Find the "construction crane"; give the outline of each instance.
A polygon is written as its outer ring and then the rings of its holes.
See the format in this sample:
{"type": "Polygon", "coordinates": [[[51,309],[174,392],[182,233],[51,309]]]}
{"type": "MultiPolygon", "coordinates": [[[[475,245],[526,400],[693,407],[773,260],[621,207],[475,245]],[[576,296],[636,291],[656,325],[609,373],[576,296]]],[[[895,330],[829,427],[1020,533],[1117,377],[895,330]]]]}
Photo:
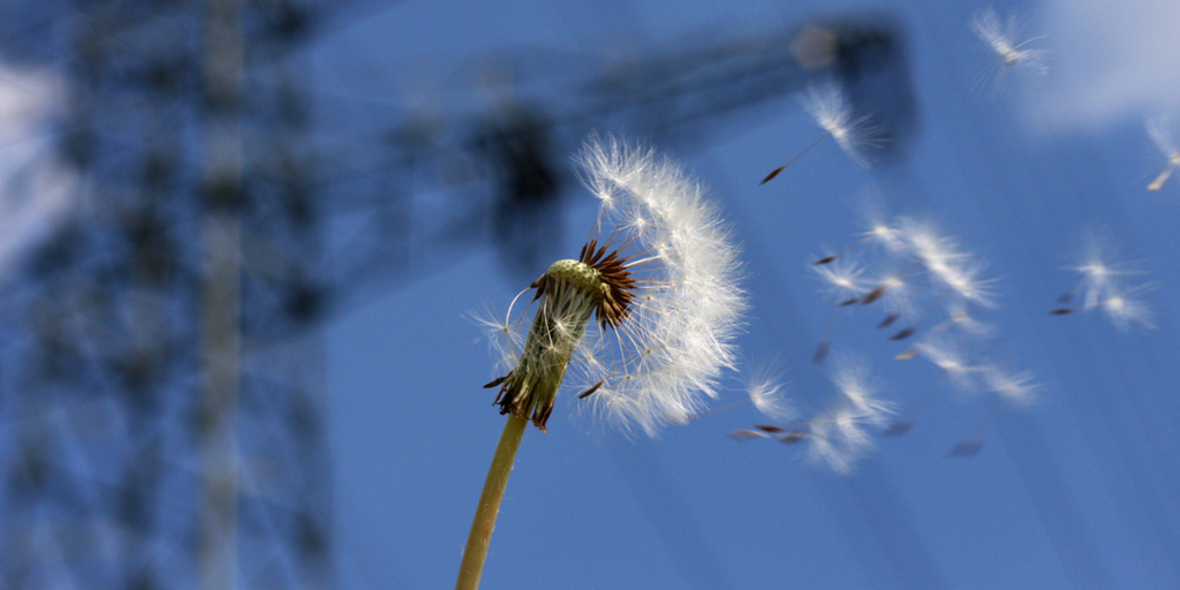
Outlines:
{"type": "Polygon", "coordinates": [[[138,3],[111,0],[80,5],[23,3],[5,9],[5,62],[25,88],[52,89],[61,103],[28,101],[46,119],[39,135],[52,138],[51,147],[2,180],[24,198],[44,229],[5,270],[10,278],[0,290],[0,441],[0,527],[0,587],[157,588],[174,579],[193,579],[206,588],[255,587],[325,588],[333,586],[330,500],[324,439],[322,345],[313,328],[329,313],[374,290],[396,287],[477,247],[494,244],[507,271],[523,277],[552,256],[545,249],[562,208],[570,178],[563,162],[590,130],[623,130],[684,152],[724,138],[723,132],[775,117],[783,99],[819,80],[838,80],[858,109],[873,113],[890,134],[881,165],[902,161],[917,118],[903,42],[896,24],[879,17],[827,22],[709,44],[690,38],[652,54],[547,74],[532,55],[507,52],[475,66],[514,72],[489,104],[394,118],[367,135],[318,130],[309,112],[317,91],[299,79],[297,51],[351,13],[295,0],[138,3]],[[328,219],[359,218],[342,245],[325,239],[328,219]],[[52,187],[28,180],[40,174],[72,180],[52,187]]]}

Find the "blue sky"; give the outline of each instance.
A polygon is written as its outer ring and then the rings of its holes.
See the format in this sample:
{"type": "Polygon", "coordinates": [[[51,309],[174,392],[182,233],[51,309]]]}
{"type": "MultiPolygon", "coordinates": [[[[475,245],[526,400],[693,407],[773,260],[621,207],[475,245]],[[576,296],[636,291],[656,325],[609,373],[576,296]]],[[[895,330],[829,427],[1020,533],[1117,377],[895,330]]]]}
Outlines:
{"type": "MultiPolygon", "coordinates": [[[[795,406],[822,407],[834,392],[821,367],[810,363],[830,306],[808,262],[853,240],[863,228],[855,211],[868,198],[892,212],[929,220],[985,264],[999,304],[982,315],[997,333],[979,346],[991,359],[1036,375],[1038,401],[1024,409],[960,391],[930,362],[892,360],[902,347],[872,329],[877,316],[842,311],[833,346],[860,354],[914,428],[901,437],[877,439],[878,449],[846,477],[806,461],[804,449],[763,440],[735,443],[727,434],[765,420],[748,406],[664,431],[660,438],[626,437],[580,408],[573,396],[561,396],[547,433],[527,431],[507,492],[484,574],[484,588],[1174,588],[1180,585],[1180,524],[1177,335],[1170,294],[1180,287],[1176,261],[1180,182],[1150,193],[1144,189],[1165,164],[1144,132],[1144,119],[1177,107],[1177,8],[1158,1],[1134,3],[1122,10],[1065,1],[995,5],[1000,14],[1022,14],[1029,35],[1043,35],[1049,70],[1043,77],[1007,76],[993,93],[973,83],[996,59],[969,30],[972,14],[986,4],[969,2],[822,3],[612,2],[404,2],[374,14],[324,40],[312,50],[316,77],[340,103],[418,112],[486,103],[474,62],[493,51],[507,51],[593,74],[593,64],[660,51],[671,44],[758,35],[833,17],[888,13],[905,36],[919,122],[904,161],[864,170],[826,141],[763,187],[757,181],[822,134],[791,95],[692,150],[668,150],[707,184],[743,247],[751,309],[740,345],[749,364],[774,363],[795,406]],[[1120,330],[1099,313],[1047,314],[1077,278],[1066,268],[1081,263],[1087,234],[1100,233],[1143,273],[1157,329],[1120,330]],[[979,453],[968,459],[945,457],[961,439],[985,441],[979,453]]],[[[480,385],[493,378],[494,359],[470,313],[503,308],[526,283],[507,271],[488,241],[425,265],[421,276],[383,292],[329,324],[329,424],[338,563],[344,588],[434,588],[452,585],[473,511],[503,420],[480,385]]],[[[573,257],[595,210],[590,194],[571,183],[554,251],[573,257]]],[[[741,398],[742,374],[735,374],[718,405],[741,398]]],[[[445,214],[426,193],[414,199],[424,216],[445,214]]]]}

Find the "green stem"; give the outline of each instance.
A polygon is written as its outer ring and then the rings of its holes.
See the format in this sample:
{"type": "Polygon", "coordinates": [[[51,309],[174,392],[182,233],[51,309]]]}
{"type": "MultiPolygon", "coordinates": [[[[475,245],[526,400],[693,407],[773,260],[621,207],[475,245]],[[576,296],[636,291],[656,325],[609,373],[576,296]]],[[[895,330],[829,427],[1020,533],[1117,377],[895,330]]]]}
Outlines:
{"type": "Polygon", "coordinates": [[[464,552],[455,590],[478,590],[492,534],[508,480],[527,422],[525,418],[509,415],[491,464],[464,552]]]}

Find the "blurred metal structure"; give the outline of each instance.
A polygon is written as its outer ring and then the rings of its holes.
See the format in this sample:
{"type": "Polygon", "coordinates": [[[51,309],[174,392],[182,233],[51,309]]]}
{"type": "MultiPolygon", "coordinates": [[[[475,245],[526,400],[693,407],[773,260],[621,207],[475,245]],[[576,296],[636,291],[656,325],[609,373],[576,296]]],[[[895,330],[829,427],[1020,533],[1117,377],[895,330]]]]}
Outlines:
{"type": "MultiPolygon", "coordinates": [[[[307,89],[291,71],[299,65],[290,48],[304,41],[313,8],[297,0],[249,3],[232,0],[192,2],[104,2],[69,5],[28,4],[6,8],[10,31],[2,61],[14,71],[48,71],[62,78],[55,147],[33,162],[52,161],[77,182],[68,211],[57,217],[48,239],[19,267],[5,269],[10,278],[0,292],[4,319],[2,435],[0,586],[6,588],[334,588],[329,539],[331,529],[327,455],[321,416],[323,389],[321,347],[315,334],[304,329],[315,318],[320,288],[311,278],[320,253],[320,225],[308,152],[307,89]],[[290,338],[260,346],[258,326],[283,323],[290,338]]],[[[33,202],[46,197],[34,191],[21,197],[33,202]]]]}
{"type": "MultiPolygon", "coordinates": [[[[720,129],[753,124],[812,80],[835,78],[846,83],[857,106],[879,114],[892,133],[887,153],[900,158],[916,115],[898,31],[886,19],[819,25],[704,47],[689,39],[659,55],[596,65],[580,76],[539,74],[531,57],[503,56],[515,77],[490,106],[394,121],[374,136],[371,121],[318,137],[309,115],[314,89],[300,79],[297,48],[348,11],[298,0],[139,2],[113,0],[75,4],[29,2],[3,9],[1,63],[62,76],[55,145],[35,160],[72,179],[69,204],[45,223],[48,235],[0,289],[0,530],[0,588],[325,588],[334,586],[326,445],[322,426],[323,380],[321,345],[311,326],[357,293],[403,281],[479,245],[493,243],[508,270],[528,281],[550,254],[569,177],[564,162],[590,130],[619,131],[682,151],[723,138],[720,129]],[[327,219],[359,217],[347,241],[325,244],[327,219]]],[[[23,198],[39,203],[58,193],[25,181],[23,198]]]]}
{"type": "Polygon", "coordinates": [[[528,284],[555,253],[538,256],[554,239],[564,191],[572,186],[568,162],[590,132],[616,133],[684,154],[800,109],[791,97],[817,82],[835,81],[843,87],[857,115],[868,115],[881,132],[881,147],[871,155],[882,168],[904,163],[910,137],[917,132],[918,113],[901,26],[888,16],[875,13],[704,44],[697,38],[686,39],[638,57],[595,60],[519,52],[485,56],[452,77],[484,81],[489,100],[461,103],[446,111],[449,87],[430,99],[427,112],[412,112],[375,134],[354,138],[334,156],[350,167],[332,172],[330,178],[342,181],[328,188],[335,207],[372,210],[372,223],[358,229],[332,282],[357,286],[411,280],[463,250],[491,242],[515,280],[528,284]],[[366,253],[387,259],[392,248],[404,263],[375,265],[366,253]],[[384,186],[386,199],[372,199],[375,187],[384,186]],[[400,236],[389,236],[390,227],[400,228],[400,236]]]}

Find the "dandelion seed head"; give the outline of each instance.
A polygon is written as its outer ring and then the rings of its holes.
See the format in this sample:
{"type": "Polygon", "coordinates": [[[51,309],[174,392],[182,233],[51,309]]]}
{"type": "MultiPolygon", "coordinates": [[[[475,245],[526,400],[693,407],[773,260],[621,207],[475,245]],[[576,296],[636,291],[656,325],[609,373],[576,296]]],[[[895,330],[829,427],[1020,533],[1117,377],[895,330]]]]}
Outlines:
{"type": "Polygon", "coordinates": [[[628,273],[626,315],[612,322],[597,322],[580,342],[571,370],[581,384],[602,384],[586,400],[611,421],[626,429],[637,428],[653,436],[662,424],[690,418],[703,410],[705,399],[716,396],[717,381],[722,371],[734,365],[734,343],[746,297],[737,284],[738,272],[737,249],[701,186],[683,173],[678,165],[654,152],[611,139],[591,138],[578,158],[584,182],[602,203],[588,249],[603,251],[603,258],[595,264],[593,252],[582,257],[595,266],[617,251],[617,263],[602,275],[628,273]]]}

